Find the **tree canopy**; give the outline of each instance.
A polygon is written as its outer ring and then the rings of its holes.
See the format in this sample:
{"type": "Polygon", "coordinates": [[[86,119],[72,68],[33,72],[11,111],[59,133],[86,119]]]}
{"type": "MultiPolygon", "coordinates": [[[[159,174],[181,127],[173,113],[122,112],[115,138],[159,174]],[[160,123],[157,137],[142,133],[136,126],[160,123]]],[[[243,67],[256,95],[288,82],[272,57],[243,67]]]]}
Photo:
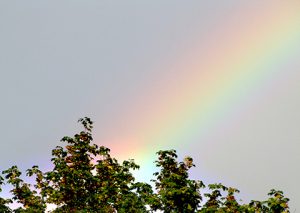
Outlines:
{"type": "Polygon", "coordinates": [[[0,196],[0,212],[6,213],[13,212],[19,213],[32,212],[46,212],[48,204],[55,204],[56,208],[50,212],[56,213],[65,212],[80,212],[84,213],[93,212],[106,213],[121,212],[134,212],[139,213],[161,211],[168,213],[217,212],[247,212],[251,213],[264,212],[276,213],[289,211],[288,203],[289,199],[285,197],[282,191],[273,189],[268,193],[269,199],[262,201],[251,200],[251,202],[242,204],[235,198],[239,190],[232,187],[227,187],[220,183],[206,185],[200,180],[193,180],[189,178],[189,169],[195,166],[191,157],[187,157],[182,161],[178,161],[176,150],[157,151],[158,158],[154,163],[160,170],[154,174],[153,184],[137,182],[131,173],[140,167],[132,160],[126,160],[121,163],[115,158],[111,156],[109,148],[94,144],[92,135],[93,123],[90,118],[86,117],[78,120],[83,126],[83,130],[72,137],[62,137],[63,146],[57,146],[52,151],[53,170],[43,172],[35,165],[26,171],[26,176],[34,178],[33,184],[26,183],[22,178],[22,172],[15,166],[3,171],[0,177],[0,193],[2,184],[8,184],[12,185],[11,198],[4,198],[0,196]],[[9,207],[14,201],[22,206],[14,210],[9,207]]]}

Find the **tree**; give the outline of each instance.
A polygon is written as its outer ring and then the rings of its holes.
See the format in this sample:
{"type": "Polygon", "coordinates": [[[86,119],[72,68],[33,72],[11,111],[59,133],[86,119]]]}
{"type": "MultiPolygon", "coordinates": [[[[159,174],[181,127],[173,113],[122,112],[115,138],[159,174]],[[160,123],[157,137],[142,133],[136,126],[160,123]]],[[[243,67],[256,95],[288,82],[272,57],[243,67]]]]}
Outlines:
{"type": "MultiPolygon", "coordinates": [[[[12,202],[11,201],[10,199],[5,199],[1,197],[0,198],[0,212],[7,213],[11,212],[10,208],[7,207],[8,204],[12,202]]],[[[2,190],[2,188],[1,188],[4,183],[4,179],[1,175],[0,177],[0,193],[2,190]]]]}
{"type": "Polygon", "coordinates": [[[188,170],[194,166],[192,157],[187,157],[184,162],[177,162],[177,155],[175,150],[169,150],[167,151],[159,151],[157,154],[160,156],[156,162],[156,166],[161,168],[160,172],[153,173],[157,179],[152,181],[154,181],[157,192],[155,196],[156,199],[151,206],[153,210],[161,210],[165,212],[194,212],[197,210],[202,199],[200,192],[200,188],[204,186],[202,182],[188,179],[188,170]]]}
{"type": "Polygon", "coordinates": [[[110,155],[110,149],[106,147],[92,144],[92,135],[93,123],[88,117],[78,120],[83,126],[83,131],[71,137],[65,137],[61,140],[66,146],[58,146],[52,150],[52,156],[53,169],[43,173],[36,165],[26,171],[26,176],[35,177],[34,185],[26,183],[21,178],[22,174],[18,167],[14,166],[2,172],[6,177],[0,177],[0,186],[6,182],[14,187],[11,191],[12,199],[5,199],[0,197],[0,212],[45,212],[47,204],[54,204],[58,207],[53,211],[54,213],[67,212],[98,212],[102,213],[119,212],[151,212],[159,210],[169,213],[182,212],[186,213],[199,212],[247,212],[251,213],[262,212],[289,212],[288,203],[289,199],[284,196],[282,191],[271,190],[269,194],[270,198],[265,201],[252,201],[248,204],[240,204],[235,197],[235,193],[240,192],[236,189],[219,184],[208,184],[209,193],[202,194],[201,189],[206,188],[202,181],[189,179],[189,169],[195,166],[191,157],[186,157],[181,163],[177,159],[176,150],[159,151],[156,165],[160,170],[154,174],[155,179],[152,180],[155,187],[155,191],[150,184],[135,181],[131,171],[140,168],[132,159],[120,163],[110,155]],[[19,208],[12,210],[8,207],[12,200],[21,204],[19,208]]]}
{"type": "Polygon", "coordinates": [[[31,185],[24,182],[20,177],[21,173],[15,165],[7,170],[3,171],[8,181],[14,188],[11,192],[14,200],[23,205],[23,208],[18,209],[19,212],[33,212],[41,212],[45,211],[46,204],[55,204],[57,207],[54,212],[109,212],[131,210],[146,211],[146,207],[143,196],[138,195],[143,191],[141,189],[149,185],[141,183],[136,183],[131,171],[140,167],[135,164],[133,160],[125,161],[121,164],[114,158],[110,157],[110,150],[102,146],[99,147],[95,144],[91,144],[93,139],[91,134],[93,122],[88,118],[79,119],[85,129],[73,137],[63,137],[62,142],[67,143],[65,147],[58,146],[52,150],[52,161],[54,166],[53,170],[44,173],[39,170],[38,166],[34,166],[26,172],[28,176],[36,176],[35,190],[31,190],[31,185]]]}

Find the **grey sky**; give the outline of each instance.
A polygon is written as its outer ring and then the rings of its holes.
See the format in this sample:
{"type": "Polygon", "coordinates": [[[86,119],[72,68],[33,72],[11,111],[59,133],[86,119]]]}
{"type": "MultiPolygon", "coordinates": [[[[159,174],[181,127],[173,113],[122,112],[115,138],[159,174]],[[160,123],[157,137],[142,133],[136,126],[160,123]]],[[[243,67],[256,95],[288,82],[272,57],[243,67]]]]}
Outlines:
{"type": "MultiPolygon", "coordinates": [[[[32,1],[0,0],[0,113],[1,119],[0,128],[1,138],[0,147],[1,171],[15,163],[24,169],[36,164],[46,168],[49,164],[50,150],[58,144],[61,137],[65,135],[72,135],[78,130],[77,119],[83,116],[90,116],[95,122],[95,132],[97,139],[105,138],[127,129],[119,123],[126,125],[126,121],[120,121],[128,111],[129,103],[145,99],[143,91],[154,89],[159,90],[160,86],[165,84],[163,76],[172,74],[172,70],[162,70],[173,65],[174,60],[193,48],[196,39],[202,40],[207,33],[220,26],[225,18],[234,11],[242,10],[248,7],[255,8],[265,7],[273,1],[266,1],[190,1],[86,1],[32,1]]],[[[300,118],[299,114],[300,102],[299,90],[300,72],[300,64],[293,61],[280,79],[276,79],[263,87],[260,94],[248,101],[247,108],[242,109],[237,117],[227,129],[219,129],[209,137],[210,139],[197,148],[187,145],[180,155],[188,154],[194,157],[198,167],[193,170],[193,177],[198,178],[204,173],[209,175],[208,181],[221,181],[241,189],[245,199],[263,199],[270,188],[281,188],[291,199],[292,210],[300,208],[300,193],[297,188],[300,177],[299,164],[300,160],[299,131],[300,118]],[[211,146],[215,141],[214,135],[223,135],[224,142],[211,146]]]]}

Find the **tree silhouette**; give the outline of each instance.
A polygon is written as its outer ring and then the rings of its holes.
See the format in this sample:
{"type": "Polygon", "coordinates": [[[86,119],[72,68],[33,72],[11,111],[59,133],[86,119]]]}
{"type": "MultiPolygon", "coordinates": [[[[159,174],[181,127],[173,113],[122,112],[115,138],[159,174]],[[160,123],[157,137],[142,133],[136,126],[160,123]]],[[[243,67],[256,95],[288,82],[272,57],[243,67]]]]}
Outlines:
{"type": "Polygon", "coordinates": [[[289,212],[288,198],[284,197],[283,192],[272,189],[269,194],[269,199],[265,201],[252,201],[247,204],[241,204],[236,200],[235,195],[240,190],[220,184],[210,184],[206,188],[202,181],[189,179],[189,169],[194,166],[192,157],[187,157],[181,162],[177,160],[176,150],[157,151],[158,159],[155,163],[160,170],[154,174],[153,182],[155,189],[149,184],[136,181],[131,171],[140,168],[133,160],[128,160],[121,163],[111,156],[109,148],[92,144],[92,135],[93,123],[90,118],[86,117],[78,120],[83,126],[83,131],[71,137],[63,137],[62,141],[66,146],[58,146],[52,150],[52,157],[53,169],[43,173],[36,165],[26,171],[26,176],[35,177],[34,185],[25,182],[21,179],[22,174],[16,165],[2,172],[5,176],[0,178],[0,193],[2,184],[9,183],[13,188],[11,192],[13,198],[7,199],[0,197],[0,212],[45,212],[48,204],[55,204],[56,208],[51,212],[97,212],[101,213],[120,212],[154,212],[158,210],[168,213],[217,212],[247,212],[251,213],[262,212],[289,212]],[[13,201],[18,203],[22,206],[13,210],[9,208],[9,204],[13,201]],[[200,193],[203,188],[208,189],[208,193],[200,193]]]}

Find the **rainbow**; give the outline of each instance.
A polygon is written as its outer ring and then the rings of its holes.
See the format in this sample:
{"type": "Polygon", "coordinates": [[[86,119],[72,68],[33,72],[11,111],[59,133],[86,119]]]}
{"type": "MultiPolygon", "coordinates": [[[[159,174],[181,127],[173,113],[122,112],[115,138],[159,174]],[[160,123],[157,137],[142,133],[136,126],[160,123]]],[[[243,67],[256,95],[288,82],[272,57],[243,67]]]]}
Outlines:
{"type": "Polygon", "coordinates": [[[195,46],[174,60],[174,65],[160,69],[174,69],[172,73],[163,77],[164,84],[156,89],[151,88],[142,93],[145,97],[142,102],[130,103],[128,107],[133,110],[127,114],[136,116],[134,118],[130,116],[122,118],[127,120],[128,126],[133,128],[131,134],[121,135],[115,139],[118,143],[111,150],[117,149],[117,155],[126,158],[131,157],[136,159],[139,164],[148,168],[142,171],[145,179],[153,170],[153,163],[156,150],[187,147],[191,149],[198,146],[195,138],[204,140],[218,128],[222,128],[228,124],[248,102],[247,100],[258,95],[261,90],[269,86],[275,80],[285,75],[285,66],[297,58],[300,48],[300,22],[299,3],[288,3],[281,1],[255,11],[250,8],[243,11],[237,11],[233,13],[199,41],[195,38],[195,46]]]}

